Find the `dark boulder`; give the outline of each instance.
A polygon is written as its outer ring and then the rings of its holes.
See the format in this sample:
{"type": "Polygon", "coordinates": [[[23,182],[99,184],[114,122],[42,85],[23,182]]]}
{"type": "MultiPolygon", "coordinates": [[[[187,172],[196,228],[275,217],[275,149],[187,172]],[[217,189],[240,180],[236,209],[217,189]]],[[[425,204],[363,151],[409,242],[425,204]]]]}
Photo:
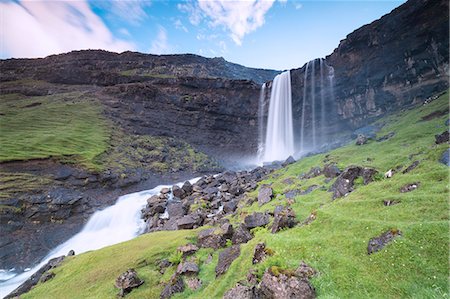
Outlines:
{"type": "Polygon", "coordinates": [[[184,189],[183,189],[177,185],[173,185],[172,188],[172,192],[173,196],[182,199],[184,199],[186,196],[187,195],[184,189]]]}
{"type": "Polygon", "coordinates": [[[267,256],[266,251],[266,247],[265,243],[258,243],[255,247],[252,262],[252,264],[256,264],[261,262],[267,256]]]}
{"type": "Polygon", "coordinates": [[[197,264],[192,262],[184,261],[186,262],[183,262],[178,265],[177,270],[176,272],[179,274],[196,274],[199,272],[199,268],[197,264]]]}
{"type": "Polygon", "coordinates": [[[294,212],[291,208],[287,207],[286,207],[275,215],[273,224],[271,230],[272,233],[275,233],[285,228],[290,228],[294,227],[297,223],[296,217],[294,212]]]}
{"type": "Polygon", "coordinates": [[[239,244],[246,243],[252,239],[253,238],[251,234],[247,228],[242,224],[240,224],[234,231],[232,238],[232,244],[239,244]]]}
{"type": "Polygon", "coordinates": [[[231,239],[233,235],[234,231],[233,226],[228,222],[226,222],[219,226],[222,231],[224,238],[229,239],[231,239]]]}
{"type": "Polygon", "coordinates": [[[223,237],[223,232],[219,229],[214,228],[210,228],[199,232],[198,237],[198,243],[199,247],[217,249],[225,246],[226,242],[226,240],[224,236],[223,237]]]}
{"type": "Polygon", "coordinates": [[[367,250],[369,255],[370,254],[380,251],[381,250],[389,243],[393,241],[395,237],[401,236],[403,234],[397,229],[392,229],[385,232],[378,237],[375,237],[369,240],[367,250]]]}
{"type": "Polygon", "coordinates": [[[284,298],[297,299],[312,299],[316,297],[314,288],[310,284],[308,280],[284,274],[274,275],[270,271],[266,271],[263,276],[260,285],[260,294],[261,298],[273,298],[280,299],[284,298]]]}
{"type": "Polygon", "coordinates": [[[449,142],[449,131],[444,131],[443,133],[436,135],[435,136],[435,143],[437,144],[441,144],[447,142],[449,142]]]}
{"type": "Polygon", "coordinates": [[[296,160],[291,156],[290,156],[282,163],[282,167],[285,167],[296,162],[296,160]]]}
{"type": "Polygon", "coordinates": [[[440,160],[439,161],[443,164],[447,166],[450,166],[450,149],[446,149],[448,150],[444,151],[442,155],[440,160]]]}
{"type": "Polygon", "coordinates": [[[176,201],[169,201],[167,205],[167,211],[169,215],[170,218],[179,218],[185,215],[186,214],[186,210],[184,205],[182,202],[176,201]]]}
{"type": "Polygon", "coordinates": [[[160,298],[162,299],[166,299],[177,293],[183,292],[185,288],[184,282],[181,276],[175,274],[166,285],[162,292],[161,291],[160,298]]]}
{"type": "Polygon", "coordinates": [[[120,297],[122,297],[129,293],[133,289],[138,287],[144,283],[144,281],[139,278],[136,271],[133,269],[129,269],[118,277],[115,282],[115,286],[120,289],[119,294],[120,297]]]}
{"type": "Polygon", "coordinates": [[[401,202],[397,200],[393,200],[387,199],[389,200],[383,200],[384,207],[385,206],[390,206],[395,205],[400,203],[401,202]]]}
{"type": "Polygon", "coordinates": [[[365,185],[366,185],[372,181],[374,177],[377,172],[375,169],[369,168],[364,168],[357,166],[350,166],[345,169],[338,177],[331,187],[329,191],[333,192],[332,198],[334,199],[345,196],[354,190],[353,188],[355,179],[361,176],[365,185]]]}
{"type": "Polygon", "coordinates": [[[232,263],[240,254],[240,245],[231,245],[233,246],[224,249],[219,255],[218,263],[215,269],[216,275],[216,277],[220,275],[225,273],[229,268],[232,263]]]}
{"type": "Polygon", "coordinates": [[[413,182],[415,183],[410,183],[405,185],[400,188],[400,192],[403,193],[410,192],[417,189],[418,188],[420,183],[418,182],[413,182]]]}
{"type": "Polygon", "coordinates": [[[332,163],[330,164],[326,164],[323,169],[322,171],[325,177],[330,178],[338,177],[341,172],[341,170],[335,165],[337,164],[332,163]]]}
{"type": "Polygon", "coordinates": [[[244,223],[247,229],[251,229],[253,228],[267,225],[270,221],[270,217],[268,213],[264,212],[265,213],[260,212],[256,212],[254,213],[246,216],[244,220],[244,223]]]}
{"type": "Polygon", "coordinates": [[[258,202],[260,206],[261,206],[271,201],[273,197],[273,191],[271,187],[267,185],[263,185],[262,187],[261,185],[258,195],[258,202]]]}
{"type": "Polygon", "coordinates": [[[318,167],[312,167],[306,174],[302,174],[300,177],[300,179],[310,179],[318,176],[322,174],[322,172],[321,168],[317,166],[318,167]]]}
{"type": "Polygon", "coordinates": [[[164,274],[166,269],[172,265],[172,264],[169,260],[165,259],[161,259],[163,260],[159,261],[158,265],[157,265],[159,269],[160,274],[164,274]]]}
{"type": "Polygon", "coordinates": [[[180,246],[177,250],[182,253],[183,257],[185,257],[189,255],[191,255],[198,251],[199,247],[194,244],[185,244],[187,245],[180,246]]]}
{"type": "Polygon", "coordinates": [[[39,278],[40,283],[43,283],[49,280],[54,278],[55,277],[55,273],[51,272],[46,272],[41,276],[40,280],[39,278]]]}
{"type": "Polygon", "coordinates": [[[224,294],[223,299],[258,299],[260,298],[257,293],[258,291],[256,287],[254,286],[246,286],[238,283],[235,287],[229,290],[224,294]]]}
{"type": "Polygon", "coordinates": [[[384,135],[377,139],[375,140],[378,142],[386,141],[387,140],[395,136],[395,132],[389,132],[388,134],[384,135]]]}
{"type": "Polygon", "coordinates": [[[181,187],[186,194],[187,196],[191,194],[192,194],[193,190],[192,184],[188,181],[187,181],[181,186],[183,187],[181,187]]]}
{"type": "Polygon", "coordinates": [[[238,205],[236,200],[231,200],[230,201],[223,203],[223,211],[227,214],[232,213],[236,210],[238,205]]]}
{"type": "Polygon", "coordinates": [[[402,173],[405,174],[415,169],[420,163],[421,162],[417,160],[415,161],[404,170],[403,169],[402,173]]]}
{"type": "Polygon", "coordinates": [[[355,145],[356,144],[357,145],[363,145],[367,143],[368,142],[368,138],[364,135],[363,134],[359,134],[356,139],[355,145]]]}
{"type": "Polygon", "coordinates": [[[202,221],[198,218],[200,217],[195,217],[195,215],[186,215],[181,218],[177,220],[177,225],[178,229],[192,229],[198,226],[201,222],[202,221]]]}

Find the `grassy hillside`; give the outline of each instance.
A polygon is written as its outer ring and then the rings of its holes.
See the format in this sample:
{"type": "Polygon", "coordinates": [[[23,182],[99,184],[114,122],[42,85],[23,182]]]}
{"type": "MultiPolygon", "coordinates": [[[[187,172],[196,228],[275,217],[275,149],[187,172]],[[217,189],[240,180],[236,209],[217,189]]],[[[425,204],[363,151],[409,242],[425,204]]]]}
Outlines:
{"type": "MultiPolygon", "coordinates": [[[[317,219],[310,224],[271,234],[266,227],[253,230],[255,236],[249,243],[241,245],[241,253],[224,275],[216,279],[214,269],[220,252],[202,248],[193,258],[200,264],[199,277],[204,285],[195,292],[187,290],[173,298],[219,298],[238,281],[244,279],[250,269],[255,269],[260,277],[266,268],[274,265],[285,268],[296,268],[302,259],[320,273],[311,280],[319,298],[448,298],[448,274],[449,215],[448,202],[449,184],[448,180],[449,168],[438,161],[448,144],[434,145],[434,135],[448,129],[444,122],[449,118],[447,114],[426,121],[421,118],[437,111],[445,111],[448,107],[448,93],[429,104],[378,120],[383,126],[377,138],[394,131],[394,136],[388,140],[379,142],[373,140],[362,146],[352,144],[327,153],[309,157],[276,172],[260,184],[271,183],[277,197],[269,203],[260,207],[255,203],[242,209],[231,219],[232,223],[242,222],[244,216],[253,211],[272,211],[276,205],[287,204],[284,192],[294,189],[305,190],[313,184],[321,187],[306,195],[298,195],[291,204],[300,222],[315,212],[317,219]],[[342,168],[352,165],[374,167],[382,174],[390,169],[400,169],[392,178],[386,179],[380,174],[375,181],[366,186],[357,181],[356,190],[345,197],[332,201],[331,193],[326,191],[333,182],[326,182],[324,175],[309,179],[300,179],[300,175],[309,171],[310,167],[321,166],[334,161],[342,168]],[[390,229],[399,229],[403,234],[379,252],[367,255],[368,240],[390,229]],[[275,253],[259,264],[251,265],[254,246],[262,240],[275,253]],[[404,184],[420,182],[419,189],[403,194],[399,190],[404,184]],[[416,168],[407,174],[400,172],[417,160],[421,162],[416,168]],[[400,201],[398,205],[386,206],[382,203],[387,199],[400,201]],[[212,262],[206,263],[208,254],[212,254],[212,262]]],[[[162,277],[157,271],[156,265],[159,259],[174,256],[177,246],[192,241],[197,231],[177,231],[147,234],[131,241],[71,258],[55,271],[56,278],[39,285],[21,298],[111,298],[118,292],[114,287],[115,277],[132,266],[145,281],[144,285],[130,293],[126,298],[158,298],[163,286],[175,270],[173,266],[162,277]]],[[[246,196],[250,199],[256,195],[256,191],[246,196]]]]}

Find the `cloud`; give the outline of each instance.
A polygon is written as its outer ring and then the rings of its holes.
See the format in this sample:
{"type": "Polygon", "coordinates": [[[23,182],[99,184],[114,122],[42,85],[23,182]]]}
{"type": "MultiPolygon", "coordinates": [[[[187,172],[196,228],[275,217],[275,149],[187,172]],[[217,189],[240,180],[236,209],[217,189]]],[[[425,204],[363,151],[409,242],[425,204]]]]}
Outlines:
{"type": "Polygon", "coordinates": [[[265,15],[273,4],[274,0],[253,0],[241,1],[219,0],[212,1],[210,0],[198,0],[197,4],[193,2],[188,2],[184,4],[179,4],[178,7],[181,11],[188,13],[190,22],[194,25],[199,25],[202,19],[206,19],[211,27],[223,27],[229,34],[232,39],[237,45],[241,45],[244,37],[263,25],[265,21],[265,15]]]}
{"type": "Polygon", "coordinates": [[[115,38],[103,22],[91,9],[86,1],[72,1],[68,2],[58,1],[25,1],[20,3],[14,2],[0,2],[0,12],[2,12],[2,25],[0,29],[1,57],[43,57],[48,55],[82,49],[104,49],[119,52],[135,49],[135,45],[131,43],[115,38]]]}
{"type": "Polygon", "coordinates": [[[96,8],[107,11],[108,15],[111,19],[116,20],[125,21],[134,25],[138,25],[147,19],[148,16],[145,10],[153,3],[149,0],[112,0],[106,1],[103,0],[99,1],[90,1],[91,5],[96,8]]]}
{"type": "Polygon", "coordinates": [[[296,3],[298,4],[295,4],[295,9],[298,10],[302,8],[304,6],[300,3],[296,3]]]}
{"type": "Polygon", "coordinates": [[[174,23],[175,28],[179,30],[182,30],[187,33],[188,31],[188,30],[181,21],[182,20],[177,19],[174,23]]]}
{"type": "Polygon", "coordinates": [[[165,28],[161,26],[159,26],[158,33],[156,38],[152,43],[150,50],[150,53],[159,55],[162,54],[166,54],[170,53],[172,47],[169,45],[168,40],[167,32],[165,28]]]}

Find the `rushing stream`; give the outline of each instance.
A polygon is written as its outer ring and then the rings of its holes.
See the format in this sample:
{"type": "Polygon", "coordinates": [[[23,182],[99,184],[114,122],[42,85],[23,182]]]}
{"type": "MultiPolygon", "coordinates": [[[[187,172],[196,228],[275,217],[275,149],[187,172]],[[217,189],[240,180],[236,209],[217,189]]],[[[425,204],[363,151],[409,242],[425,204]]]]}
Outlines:
{"type": "MultiPolygon", "coordinates": [[[[168,185],[161,185],[149,190],[129,194],[119,197],[115,204],[102,210],[98,211],[94,213],[81,231],[65,242],[54,249],[37,265],[30,270],[16,275],[13,271],[0,270],[0,298],[4,297],[14,290],[30,277],[51,259],[57,257],[67,254],[70,250],[74,250],[76,254],[98,249],[132,239],[142,233],[145,227],[145,223],[141,217],[141,210],[146,204],[146,200],[153,195],[158,194],[163,187],[172,187],[168,185]]],[[[189,181],[192,183],[197,182],[198,177],[189,181]]],[[[180,187],[184,183],[177,183],[180,187]]]]}

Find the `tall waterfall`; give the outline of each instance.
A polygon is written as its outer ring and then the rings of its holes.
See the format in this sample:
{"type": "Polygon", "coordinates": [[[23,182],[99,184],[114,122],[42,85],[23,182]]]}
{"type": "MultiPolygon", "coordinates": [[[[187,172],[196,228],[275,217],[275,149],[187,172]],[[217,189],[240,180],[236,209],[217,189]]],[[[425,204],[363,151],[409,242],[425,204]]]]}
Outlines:
{"type": "MultiPolygon", "coordinates": [[[[47,263],[50,259],[67,254],[70,250],[74,250],[76,254],[105,247],[132,239],[142,233],[145,225],[144,221],[141,218],[141,210],[145,205],[147,199],[153,195],[158,194],[163,187],[171,187],[162,185],[149,190],[144,191],[121,196],[114,205],[106,208],[93,214],[82,230],[71,238],[51,251],[39,264],[33,267],[30,271],[24,272],[16,276],[11,273],[7,280],[0,282],[0,298],[2,298],[18,287],[41,267],[47,263]]],[[[198,178],[190,180],[191,184],[198,180],[198,178]]],[[[177,184],[181,186],[182,182],[177,184]]]]}
{"type": "Polygon", "coordinates": [[[276,76],[273,82],[270,99],[265,143],[263,161],[270,161],[283,160],[294,154],[294,138],[293,129],[292,106],[291,83],[290,70],[276,76]]]}
{"type": "Polygon", "coordinates": [[[265,101],[266,83],[263,83],[261,87],[258,109],[258,130],[259,128],[258,135],[258,151],[257,155],[258,161],[261,161],[264,153],[264,121],[265,105],[265,101]]]}

